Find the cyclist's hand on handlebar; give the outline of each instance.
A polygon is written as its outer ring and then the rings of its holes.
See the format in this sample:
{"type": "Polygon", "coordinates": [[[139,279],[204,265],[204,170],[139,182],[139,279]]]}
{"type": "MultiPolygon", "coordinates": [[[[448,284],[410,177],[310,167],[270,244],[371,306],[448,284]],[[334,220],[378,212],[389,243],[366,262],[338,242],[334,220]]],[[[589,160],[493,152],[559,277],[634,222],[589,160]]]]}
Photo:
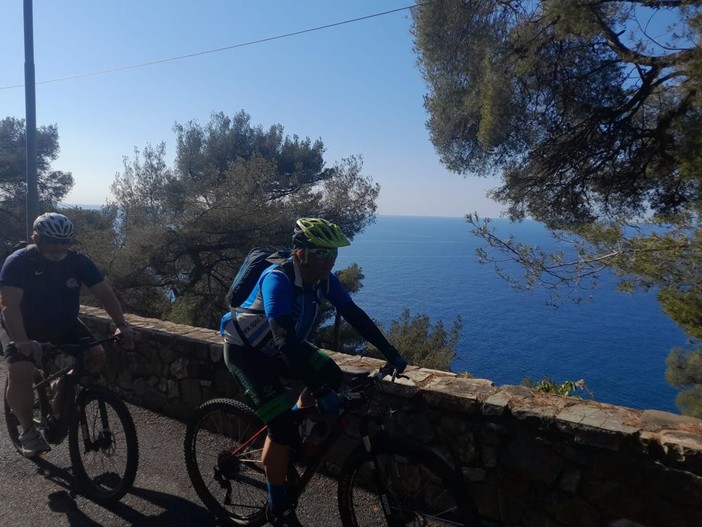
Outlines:
{"type": "Polygon", "coordinates": [[[343,407],[343,399],[339,394],[332,390],[328,389],[318,394],[315,394],[316,403],[318,408],[322,414],[336,414],[343,407]]]}
{"type": "Polygon", "coordinates": [[[393,365],[398,375],[404,372],[408,364],[406,360],[400,355],[398,355],[392,360],[388,362],[393,365]]]}
{"type": "Polygon", "coordinates": [[[116,327],[115,336],[119,339],[120,345],[124,348],[129,350],[134,349],[134,334],[130,326],[126,323],[116,327]]]}
{"type": "Polygon", "coordinates": [[[394,346],[390,346],[390,348],[382,351],[388,361],[388,364],[393,366],[396,371],[394,373],[398,375],[404,372],[408,364],[406,360],[401,356],[399,352],[394,346]]]}
{"type": "Polygon", "coordinates": [[[40,343],[34,340],[23,340],[14,342],[15,349],[24,356],[29,357],[36,367],[42,368],[42,347],[40,343]]]}
{"type": "Polygon", "coordinates": [[[24,341],[17,341],[14,343],[17,350],[21,353],[26,356],[30,356],[37,357],[41,352],[41,344],[34,340],[26,340],[24,341]]]}

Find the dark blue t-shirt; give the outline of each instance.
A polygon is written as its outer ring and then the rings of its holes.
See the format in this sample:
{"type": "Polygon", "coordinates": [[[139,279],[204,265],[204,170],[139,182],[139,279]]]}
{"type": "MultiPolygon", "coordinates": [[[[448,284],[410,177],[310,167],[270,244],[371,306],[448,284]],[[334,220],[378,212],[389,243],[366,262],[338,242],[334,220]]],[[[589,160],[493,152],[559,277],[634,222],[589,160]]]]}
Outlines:
{"type": "Polygon", "coordinates": [[[66,326],[76,320],[79,313],[81,284],[91,287],[103,281],[103,276],[90,258],[74,250],[69,250],[67,256],[60,262],[55,262],[44,259],[35,247],[18,250],[9,256],[0,270],[0,286],[9,286],[23,289],[21,308],[27,335],[30,339],[43,340],[50,336],[62,333],[66,326]]]}

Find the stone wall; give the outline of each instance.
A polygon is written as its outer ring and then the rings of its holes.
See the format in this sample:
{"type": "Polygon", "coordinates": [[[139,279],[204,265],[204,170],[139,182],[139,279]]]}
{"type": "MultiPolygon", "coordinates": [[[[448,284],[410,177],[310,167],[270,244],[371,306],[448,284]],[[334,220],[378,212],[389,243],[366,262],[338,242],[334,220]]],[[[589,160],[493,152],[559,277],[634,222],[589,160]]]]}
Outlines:
{"type": "MultiPolygon", "coordinates": [[[[702,527],[702,421],[660,411],[642,411],[537,392],[521,386],[495,386],[489,380],[460,378],[448,373],[419,368],[408,368],[409,379],[386,385],[389,399],[398,410],[393,425],[400,432],[437,448],[461,471],[488,525],[548,527],[635,526],[702,527]]],[[[115,347],[108,358],[109,381],[126,400],[183,421],[200,403],[215,396],[240,397],[240,392],[223,363],[221,339],[216,331],[179,325],[168,322],[129,316],[138,338],[136,350],[128,352],[115,347]]],[[[345,371],[376,368],[381,362],[372,359],[332,354],[345,371]]],[[[109,323],[101,309],[84,308],[85,321],[100,335],[110,331],[109,323]]]]}

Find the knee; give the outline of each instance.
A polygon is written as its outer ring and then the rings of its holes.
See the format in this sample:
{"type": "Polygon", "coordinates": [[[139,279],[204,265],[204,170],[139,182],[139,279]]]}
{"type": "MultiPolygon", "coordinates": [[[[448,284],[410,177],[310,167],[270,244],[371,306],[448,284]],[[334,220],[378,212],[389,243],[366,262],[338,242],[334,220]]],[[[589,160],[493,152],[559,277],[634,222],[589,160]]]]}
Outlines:
{"type": "Polygon", "coordinates": [[[340,387],[343,380],[343,374],[341,369],[331,357],[323,350],[308,344],[308,349],[310,353],[308,361],[310,366],[320,383],[336,390],[340,387]]]}
{"type": "Polygon", "coordinates": [[[287,411],[270,422],[268,435],[271,441],[276,444],[295,449],[299,446],[300,437],[297,424],[292,411],[287,411]]]}
{"type": "Polygon", "coordinates": [[[85,362],[86,366],[90,372],[95,372],[99,371],[104,368],[106,361],[106,354],[105,349],[101,346],[95,346],[87,351],[85,355],[85,362]]]}
{"type": "Polygon", "coordinates": [[[321,370],[321,375],[326,385],[335,390],[338,390],[342,383],[343,379],[343,373],[339,366],[329,357],[325,362],[321,370]]]}
{"type": "Polygon", "coordinates": [[[30,361],[19,361],[8,365],[8,377],[10,384],[31,384],[33,380],[34,366],[30,361]]]}

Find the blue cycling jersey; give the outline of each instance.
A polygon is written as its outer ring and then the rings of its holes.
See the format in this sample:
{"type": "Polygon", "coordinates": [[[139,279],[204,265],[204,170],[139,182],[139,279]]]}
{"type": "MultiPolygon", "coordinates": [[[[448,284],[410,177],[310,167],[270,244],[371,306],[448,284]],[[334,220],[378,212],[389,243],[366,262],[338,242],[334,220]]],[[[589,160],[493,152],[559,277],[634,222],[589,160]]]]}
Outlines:
{"type": "Polygon", "coordinates": [[[264,271],[247,299],[240,307],[253,312],[239,312],[233,310],[222,318],[220,330],[226,341],[233,345],[245,346],[232,322],[232,317],[236,315],[238,324],[251,346],[258,347],[267,355],[273,355],[277,353],[270,336],[271,331],[268,321],[276,318],[291,317],[294,322],[296,337],[301,341],[306,339],[311,330],[321,303],[326,299],[337,309],[342,309],[353,301],[337,277],[332,273],[327,280],[318,282],[311,287],[303,286],[298,262],[293,260],[293,264],[295,272],[294,283],[278,265],[273,265],[264,271]]]}

